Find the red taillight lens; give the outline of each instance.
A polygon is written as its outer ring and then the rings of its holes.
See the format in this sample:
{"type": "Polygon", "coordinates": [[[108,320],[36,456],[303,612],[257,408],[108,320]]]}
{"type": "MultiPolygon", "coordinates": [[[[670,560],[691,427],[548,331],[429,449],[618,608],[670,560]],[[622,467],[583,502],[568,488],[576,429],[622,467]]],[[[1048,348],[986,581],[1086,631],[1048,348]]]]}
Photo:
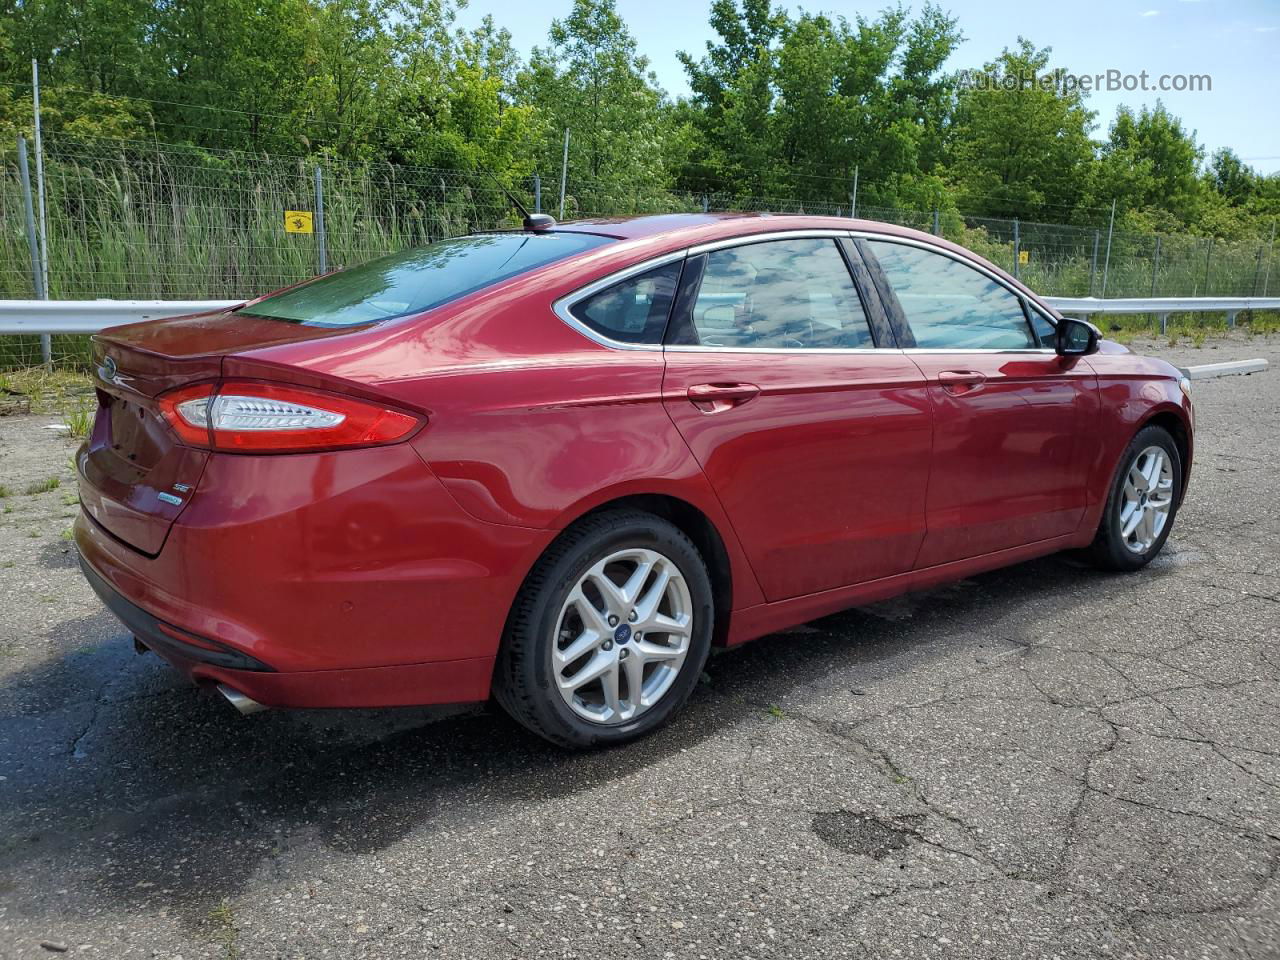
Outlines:
{"type": "Polygon", "coordinates": [[[305,388],[249,381],[230,381],[219,384],[216,391],[208,384],[176,390],[159,398],[161,410],[180,437],[189,444],[229,452],[273,453],[310,451],[380,445],[402,440],[421,425],[420,418],[367,401],[305,388]]]}

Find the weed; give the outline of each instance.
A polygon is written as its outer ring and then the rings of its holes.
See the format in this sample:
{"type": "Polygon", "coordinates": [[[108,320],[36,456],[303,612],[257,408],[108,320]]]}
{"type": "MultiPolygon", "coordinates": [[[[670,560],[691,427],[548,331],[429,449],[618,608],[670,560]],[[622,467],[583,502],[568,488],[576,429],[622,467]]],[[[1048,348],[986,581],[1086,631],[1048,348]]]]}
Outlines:
{"type": "Polygon", "coordinates": [[[70,506],[76,506],[79,502],[79,496],[77,492],[69,492],[63,495],[62,501],[63,505],[70,506]]]}
{"type": "Polygon", "coordinates": [[[51,476],[39,481],[35,481],[28,485],[25,491],[27,495],[36,495],[41,493],[50,492],[56,489],[60,486],[60,477],[56,476],[51,476]]]}
{"type": "Polygon", "coordinates": [[[40,537],[40,532],[36,530],[32,530],[27,534],[28,538],[32,539],[36,539],[40,537]]]}
{"type": "Polygon", "coordinates": [[[214,940],[222,945],[227,960],[236,960],[239,954],[236,942],[238,932],[235,923],[236,919],[234,910],[227,900],[223,900],[220,904],[209,911],[208,919],[213,928],[212,935],[214,940]]]}
{"type": "Polygon", "coordinates": [[[69,527],[62,531],[61,535],[61,539],[65,541],[71,541],[74,537],[74,532],[73,528],[69,527]]]}
{"type": "Polygon", "coordinates": [[[6,485],[0,482],[0,499],[12,496],[12,490],[6,485]]]}
{"type": "Polygon", "coordinates": [[[77,439],[86,439],[91,431],[96,413],[95,409],[83,401],[75,404],[63,413],[63,422],[67,426],[70,436],[77,439]]]}
{"type": "Polygon", "coordinates": [[[768,714],[776,719],[780,719],[785,717],[784,711],[776,705],[770,705],[767,710],[768,714]]]}

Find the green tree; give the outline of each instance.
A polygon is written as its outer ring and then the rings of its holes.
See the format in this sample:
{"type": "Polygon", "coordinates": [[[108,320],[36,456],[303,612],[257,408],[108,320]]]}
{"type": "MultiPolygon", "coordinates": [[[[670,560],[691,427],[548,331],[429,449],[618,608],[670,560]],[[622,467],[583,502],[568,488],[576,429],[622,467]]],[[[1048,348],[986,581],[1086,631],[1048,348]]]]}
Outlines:
{"type": "MultiPolygon", "coordinates": [[[[535,49],[519,85],[519,102],[536,110],[541,120],[539,166],[542,171],[559,171],[563,130],[571,130],[569,173],[579,189],[599,191],[606,182],[612,195],[631,194],[665,183],[670,124],[664,96],[615,7],[614,0],[576,0],[568,18],[552,21],[548,46],[535,49]]],[[[602,195],[589,202],[584,193],[579,199],[589,204],[604,199],[602,195]]]]}
{"type": "Polygon", "coordinates": [[[1022,37],[1014,49],[1005,49],[1000,56],[969,77],[959,95],[950,145],[949,167],[962,209],[989,216],[1062,221],[1086,200],[1095,150],[1089,136],[1095,114],[1086,107],[1082,93],[1054,80],[1066,73],[1062,68],[1050,70],[1051,48],[1039,49],[1022,37]]]}

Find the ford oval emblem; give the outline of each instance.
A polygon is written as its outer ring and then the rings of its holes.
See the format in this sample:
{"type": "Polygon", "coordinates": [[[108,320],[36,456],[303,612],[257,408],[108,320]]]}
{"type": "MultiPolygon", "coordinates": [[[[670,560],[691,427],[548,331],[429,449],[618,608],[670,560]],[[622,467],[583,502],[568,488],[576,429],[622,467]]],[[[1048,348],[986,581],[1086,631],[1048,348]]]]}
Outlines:
{"type": "Polygon", "coordinates": [[[117,363],[110,355],[104,358],[98,372],[102,380],[110,382],[114,380],[118,371],[117,363]]]}

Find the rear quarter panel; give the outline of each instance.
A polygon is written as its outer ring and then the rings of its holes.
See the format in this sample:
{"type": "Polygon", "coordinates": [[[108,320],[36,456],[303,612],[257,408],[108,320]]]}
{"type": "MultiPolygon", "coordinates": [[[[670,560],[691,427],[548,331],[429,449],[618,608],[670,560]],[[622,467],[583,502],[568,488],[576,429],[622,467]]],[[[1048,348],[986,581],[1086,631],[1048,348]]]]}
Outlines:
{"type": "Polygon", "coordinates": [[[551,308],[559,297],[639,259],[666,251],[657,241],[611,245],[571,263],[475,294],[425,317],[390,323],[341,341],[317,341],[248,353],[245,360],[289,365],[361,385],[427,416],[427,426],[410,442],[460,508],[484,522],[547,530],[560,530],[591,509],[618,498],[638,494],[669,495],[693,505],[712,521],[728,552],[733,575],[735,607],[762,602],[758,586],[713,490],[661,404],[664,361],[661,349],[627,350],[601,346],[564,323],[551,308]]]}

